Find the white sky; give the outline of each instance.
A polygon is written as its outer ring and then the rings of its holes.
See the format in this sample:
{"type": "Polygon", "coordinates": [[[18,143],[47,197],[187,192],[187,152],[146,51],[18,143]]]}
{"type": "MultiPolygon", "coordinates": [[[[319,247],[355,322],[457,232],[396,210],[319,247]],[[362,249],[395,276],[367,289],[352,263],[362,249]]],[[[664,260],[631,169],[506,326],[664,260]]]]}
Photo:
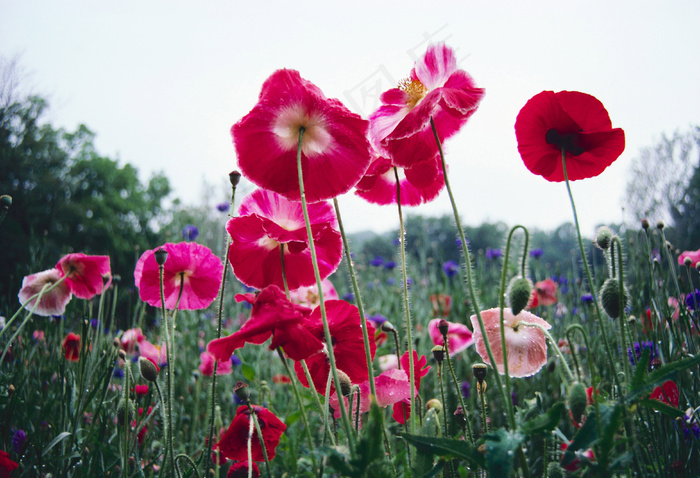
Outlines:
{"type": "MultiPolygon", "coordinates": [[[[212,204],[225,200],[224,177],[237,166],[228,129],[255,105],[263,81],[277,68],[291,68],[365,117],[378,105],[374,86],[385,91],[406,75],[428,42],[445,41],[457,51],[459,62],[487,92],[482,104],[465,128],[445,145],[451,180],[464,223],[502,220],[507,223],[550,228],[572,219],[565,186],[528,173],[518,155],[513,127],[516,115],[529,98],[543,90],[578,90],[594,95],[604,103],[615,127],[624,128],[628,145],[621,158],[597,178],[571,183],[584,234],[592,234],[596,223],[621,222],[627,171],[638,150],[655,142],[660,135],[700,123],[700,28],[700,1],[536,1],[372,2],[288,1],[242,2],[126,1],[116,2],[32,0],[0,1],[0,57],[19,57],[35,92],[50,97],[50,122],[73,131],[81,122],[97,133],[98,152],[138,166],[144,180],[154,171],[164,170],[179,197],[190,204],[201,201],[203,180],[214,185],[212,204]]],[[[387,230],[399,226],[395,206],[377,207],[346,194],[340,201],[344,224],[350,232],[366,229],[387,230]]],[[[438,216],[451,211],[445,191],[435,202],[409,211],[438,216]]]]}

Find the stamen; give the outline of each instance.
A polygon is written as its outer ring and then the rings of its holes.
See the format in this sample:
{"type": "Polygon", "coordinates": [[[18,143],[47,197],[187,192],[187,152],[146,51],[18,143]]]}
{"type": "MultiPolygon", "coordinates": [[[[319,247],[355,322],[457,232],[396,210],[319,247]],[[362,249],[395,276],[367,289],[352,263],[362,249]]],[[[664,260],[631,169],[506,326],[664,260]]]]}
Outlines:
{"type": "Polygon", "coordinates": [[[428,90],[419,80],[410,78],[406,78],[399,81],[398,88],[406,92],[409,96],[408,106],[411,108],[415,107],[426,95],[428,90]]]}

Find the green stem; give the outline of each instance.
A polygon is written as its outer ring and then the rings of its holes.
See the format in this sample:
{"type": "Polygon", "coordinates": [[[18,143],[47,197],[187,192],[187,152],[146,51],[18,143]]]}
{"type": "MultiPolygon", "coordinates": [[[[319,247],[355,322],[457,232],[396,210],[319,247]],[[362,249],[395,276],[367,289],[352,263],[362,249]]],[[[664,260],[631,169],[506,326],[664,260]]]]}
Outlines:
{"type": "Polygon", "coordinates": [[[310,253],[318,290],[321,315],[332,377],[336,387],[336,391],[339,395],[339,405],[341,417],[349,445],[351,456],[355,458],[354,436],[345,405],[339,394],[340,387],[333,347],[332,338],[329,327],[323,293],[322,281],[319,273],[318,263],[311,225],[309,217],[305,192],[301,159],[302,155],[302,144],[305,128],[300,126],[297,153],[297,165],[300,195],[309,244],[310,253]]]}
{"type": "Polygon", "coordinates": [[[538,328],[540,330],[541,330],[553,347],[555,352],[562,363],[569,379],[569,381],[575,381],[575,378],[571,370],[561,352],[557,344],[557,343],[545,327],[540,324],[535,323],[531,323],[524,321],[518,321],[514,328],[516,329],[521,326],[526,326],[538,328]]]}
{"type": "Polygon", "coordinates": [[[319,397],[319,393],[314,382],[313,381],[309,369],[304,359],[301,362],[309,386],[312,390],[312,394],[323,420],[324,426],[324,432],[329,434],[332,445],[336,446],[335,437],[330,428],[327,417],[327,409],[325,409],[319,397]]]}
{"type": "Polygon", "coordinates": [[[256,413],[252,405],[248,399],[246,404],[250,412],[250,415],[257,433],[263,453],[264,460],[266,465],[266,469],[269,477],[272,477],[271,468],[263,436],[256,413]]]}
{"type": "Polygon", "coordinates": [[[172,394],[172,379],[173,369],[171,359],[171,341],[165,305],[163,277],[164,269],[163,265],[159,265],[159,278],[161,301],[161,310],[163,318],[163,324],[165,332],[167,365],[166,370],[167,405],[166,414],[166,419],[164,425],[164,429],[166,441],[166,452],[169,458],[168,467],[174,475],[176,472],[174,458],[173,436],[172,429],[172,403],[173,399],[172,394]]]}
{"type": "Polygon", "coordinates": [[[443,337],[443,347],[445,352],[445,356],[457,394],[464,416],[464,421],[465,419],[469,439],[472,444],[475,444],[475,439],[473,434],[468,416],[468,410],[466,407],[464,400],[451,360],[449,351],[448,337],[446,333],[443,337]]]}

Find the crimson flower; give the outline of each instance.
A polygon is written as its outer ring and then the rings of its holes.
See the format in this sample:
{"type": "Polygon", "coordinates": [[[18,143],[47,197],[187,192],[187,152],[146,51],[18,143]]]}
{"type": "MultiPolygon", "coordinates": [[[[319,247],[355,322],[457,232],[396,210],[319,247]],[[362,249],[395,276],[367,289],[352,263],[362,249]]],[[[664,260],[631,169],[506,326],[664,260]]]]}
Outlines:
{"type": "Polygon", "coordinates": [[[240,301],[244,300],[253,305],[250,319],[242,326],[240,330],[226,337],[213,340],[207,345],[207,351],[219,362],[228,361],[235,350],[242,347],[247,343],[261,344],[273,337],[270,348],[274,349],[281,346],[287,355],[294,360],[303,360],[320,351],[324,347],[321,339],[317,337],[308,318],[311,312],[308,308],[291,303],[277,286],[271,285],[259,292],[257,296],[253,294],[237,295],[235,300],[240,301]]]}
{"type": "MultiPolygon", "coordinates": [[[[449,355],[454,355],[466,349],[474,343],[472,333],[466,325],[447,321],[449,326],[447,334],[448,340],[449,355]]],[[[434,345],[444,345],[444,339],[438,327],[439,324],[442,319],[432,319],[428,325],[428,332],[434,345]]]]}
{"type": "MultiPolygon", "coordinates": [[[[237,461],[247,461],[248,457],[247,452],[248,440],[251,439],[252,461],[264,461],[264,455],[255,428],[249,436],[250,430],[251,413],[247,405],[242,405],[237,410],[234,418],[219,442],[215,445],[225,458],[237,461]]],[[[253,407],[259,423],[269,460],[274,458],[280,438],[286,429],[286,425],[273,413],[265,408],[255,405],[253,407]]]]}
{"type": "MultiPolygon", "coordinates": [[[[414,389],[416,394],[419,392],[421,380],[429,371],[431,367],[427,365],[427,359],[424,355],[419,358],[415,349],[413,352],[414,378],[414,389]]],[[[394,404],[392,417],[399,423],[403,424],[410,416],[411,409],[410,406],[410,391],[409,396],[404,398],[402,401],[394,404]]],[[[409,361],[408,352],[405,352],[401,358],[402,371],[406,374],[408,380],[409,361]]]]}
{"type": "Polygon", "coordinates": [[[0,478],[9,477],[13,471],[20,465],[9,458],[9,454],[4,451],[0,450],[0,478]]]}
{"type": "Polygon", "coordinates": [[[668,404],[674,407],[678,408],[679,404],[679,400],[680,394],[677,385],[671,380],[666,380],[661,386],[657,386],[652,392],[649,397],[649,398],[653,400],[657,400],[668,404]]]}
{"type": "Polygon", "coordinates": [[[306,197],[309,202],[315,202],[335,197],[350,190],[363,175],[370,162],[369,144],[366,138],[367,122],[348,110],[337,99],[327,99],[318,87],[301,77],[298,71],[283,69],[273,73],[263,84],[258,103],[247,115],[231,128],[239,166],[243,174],[258,186],[271,190],[292,200],[300,200],[297,166],[297,152],[300,128],[304,128],[301,158],[306,197]]]}
{"type": "Polygon", "coordinates": [[[148,392],[148,388],[149,388],[147,384],[142,384],[144,385],[135,385],[134,390],[135,394],[138,395],[146,395],[148,392]]]}
{"type": "MultiPolygon", "coordinates": [[[[360,384],[368,379],[367,361],[364,357],[364,345],[358,308],[342,300],[330,300],[325,303],[329,328],[333,344],[333,351],[337,368],[347,374],[353,384],[360,384]]],[[[317,391],[325,395],[326,384],[330,371],[326,348],[324,350],[306,359],[313,383],[317,391]]],[[[322,319],[319,306],[311,313],[308,331],[320,341],[325,341],[322,319]]],[[[310,387],[300,363],[295,363],[295,370],[301,382],[305,387],[310,387]]],[[[368,336],[373,338],[376,332],[370,322],[366,321],[368,336]]],[[[376,350],[376,343],[370,339],[370,352],[373,360],[376,350]]],[[[330,390],[335,390],[333,384],[330,390]]]]}
{"type": "Polygon", "coordinates": [[[599,100],[589,94],[573,91],[562,91],[557,93],[550,91],[543,91],[530,99],[518,114],[515,125],[518,149],[527,169],[551,182],[560,182],[565,180],[562,164],[562,150],[566,151],[566,167],[569,181],[594,177],[600,174],[619,157],[625,147],[624,130],[613,127],[607,111],[599,100]]]}
{"type": "MultiPolygon", "coordinates": [[[[161,247],[168,253],[163,269],[163,283],[165,302],[165,307],[169,309],[190,310],[204,309],[210,305],[218,294],[223,273],[223,266],[220,260],[205,246],[192,242],[167,243],[161,247]]],[[[136,264],[134,275],[135,283],[138,288],[141,299],[155,307],[161,307],[159,268],[155,258],[155,249],[144,252],[136,264]]]]}
{"type": "Polygon", "coordinates": [[[62,343],[62,346],[65,352],[65,356],[66,360],[72,361],[76,362],[79,361],[81,342],[80,335],[71,332],[67,334],[62,343]]]}
{"type": "Polygon", "coordinates": [[[258,466],[254,461],[252,464],[252,475],[248,474],[249,463],[246,461],[242,462],[237,462],[233,463],[226,475],[227,478],[259,478],[260,474],[258,466]]]}
{"type": "Polygon", "coordinates": [[[55,266],[62,274],[67,276],[65,281],[69,286],[73,294],[80,299],[90,299],[97,295],[102,293],[106,287],[103,278],[108,278],[111,282],[111,275],[110,260],[109,256],[92,256],[81,253],[75,253],[64,256],[55,266]]]}
{"type": "Polygon", "coordinates": [[[22,283],[22,287],[18,295],[19,301],[28,311],[34,309],[34,314],[42,316],[62,315],[65,311],[66,306],[72,297],[69,285],[64,281],[48,292],[43,294],[35,308],[36,299],[28,300],[32,297],[40,292],[45,286],[50,287],[61,279],[64,275],[57,269],[50,269],[24,277],[22,283]]]}
{"type": "MultiPolygon", "coordinates": [[[[284,248],[285,273],[289,288],[294,289],[315,284],[315,278],[301,203],[289,200],[271,191],[258,189],[244,198],[239,209],[239,216],[230,219],[226,227],[232,239],[229,251],[229,260],[235,274],[241,282],[251,287],[261,289],[272,284],[282,288],[283,283],[280,247],[284,248]]],[[[308,209],[321,278],[327,277],[337,269],[342,258],[342,241],[338,228],[337,218],[331,205],[325,201],[307,205],[308,209]]]]}
{"type": "MultiPolygon", "coordinates": [[[[405,206],[415,206],[432,201],[438,196],[444,185],[444,179],[439,155],[428,159],[417,162],[409,168],[398,167],[401,204],[405,206]]],[[[379,156],[375,156],[368,170],[356,186],[355,194],[371,203],[382,205],[397,204],[396,178],[394,172],[394,166],[389,158],[379,156]]]]}
{"type": "Polygon", "coordinates": [[[441,142],[457,133],[476,110],[484,94],[484,90],[476,87],[473,79],[463,70],[457,69],[457,61],[453,50],[444,44],[430,45],[424,56],[416,62],[407,79],[401,81],[398,87],[384,92],[381,97],[383,105],[370,116],[369,140],[376,149],[391,158],[393,164],[403,167],[411,167],[419,162],[432,160],[438,154],[438,148],[430,124],[430,118],[433,118],[439,138],[441,142]]]}
{"type": "MultiPolygon", "coordinates": [[[[518,325],[519,321],[538,324],[549,330],[552,326],[542,319],[527,311],[522,311],[517,315],[513,315],[510,308],[504,308],[504,327],[508,364],[508,372],[511,377],[527,377],[535,374],[547,363],[547,343],[543,332],[535,327],[518,325]]],[[[501,343],[500,324],[500,308],[493,308],[480,312],[499,373],[504,374],[503,355],[501,343]]],[[[476,350],[485,362],[490,364],[483,337],[475,314],[470,317],[474,328],[473,336],[476,346],[476,350]]]]}

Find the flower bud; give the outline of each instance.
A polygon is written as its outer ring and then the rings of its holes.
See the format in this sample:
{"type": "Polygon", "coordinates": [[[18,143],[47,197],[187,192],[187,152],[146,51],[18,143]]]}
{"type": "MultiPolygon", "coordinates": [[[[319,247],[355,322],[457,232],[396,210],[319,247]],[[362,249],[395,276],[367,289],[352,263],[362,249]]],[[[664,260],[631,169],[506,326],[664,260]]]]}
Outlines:
{"type": "Polygon", "coordinates": [[[126,352],[122,349],[121,348],[118,352],[118,354],[119,358],[125,361],[126,361],[126,352]]]}
{"type": "Polygon", "coordinates": [[[614,319],[618,318],[622,313],[629,299],[629,294],[624,286],[621,287],[619,281],[613,278],[610,278],[606,280],[601,289],[601,305],[609,316],[614,319]],[[620,294],[622,294],[622,302],[623,310],[620,307],[620,294]]]}
{"type": "Polygon", "coordinates": [[[426,409],[429,410],[433,409],[438,413],[442,413],[443,407],[442,408],[442,403],[437,399],[430,399],[426,404],[426,409]]]}
{"type": "Polygon", "coordinates": [[[112,282],[118,284],[121,282],[121,275],[117,274],[114,274],[112,277],[112,282]]]}
{"type": "Polygon", "coordinates": [[[113,340],[112,344],[115,349],[119,349],[121,345],[119,338],[115,337],[113,340]]]}
{"type": "Polygon", "coordinates": [[[665,225],[663,221],[661,220],[659,220],[656,224],[657,229],[662,230],[664,229],[665,225]]]}
{"type": "Polygon", "coordinates": [[[135,418],[135,407],[133,401],[129,398],[126,402],[123,397],[118,403],[117,408],[117,423],[121,426],[135,418]]]}
{"type": "Polygon", "coordinates": [[[438,329],[442,336],[446,336],[448,334],[449,330],[449,324],[445,319],[441,319],[438,324],[438,329]]]}
{"type": "Polygon", "coordinates": [[[587,395],[585,386],[579,382],[574,382],[569,388],[567,395],[567,403],[573,419],[577,424],[582,422],[581,421],[587,405],[587,395]]]}
{"type": "Polygon", "coordinates": [[[487,374],[488,368],[487,364],[482,363],[472,364],[472,370],[475,377],[479,383],[483,382],[485,379],[487,374]]]}
{"type": "Polygon", "coordinates": [[[12,197],[8,195],[3,195],[1,196],[0,197],[0,207],[1,207],[6,210],[9,209],[12,204],[12,197]]]}
{"type": "Polygon", "coordinates": [[[691,266],[693,261],[692,260],[690,257],[685,257],[684,260],[684,264],[686,267],[690,267],[691,266]]]}
{"type": "Polygon", "coordinates": [[[395,327],[388,321],[386,321],[381,324],[381,330],[388,333],[389,332],[393,332],[395,331],[395,327]]]}
{"type": "Polygon", "coordinates": [[[431,350],[435,359],[438,363],[441,363],[444,359],[445,354],[445,350],[444,346],[440,345],[436,345],[431,350]]]}
{"type": "Polygon", "coordinates": [[[229,173],[229,178],[231,185],[235,188],[238,184],[240,180],[241,176],[241,173],[237,171],[233,171],[229,173]]]}
{"type": "Polygon", "coordinates": [[[250,400],[250,391],[248,386],[249,385],[239,380],[234,387],[234,391],[235,393],[241,401],[247,404],[250,400]]]}
{"type": "Polygon", "coordinates": [[[607,226],[603,226],[598,229],[596,236],[595,242],[597,246],[602,250],[607,250],[610,246],[612,242],[614,235],[613,231],[607,226]]]}
{"type": "Polygon", "coordinates": [[[352,390],[352,382],[349,376],[343,371],[338,369],[337,371],[338,377],[339,387],[340,391],[343,396],[349,396],[352,390]]]}
{"type": "Polygon", "coordinates": [[[164,265],[166,261],[168,256],[168,252],[163,248],[160,248],[155,251],[154,255],[156,261],[159,266],[163,266],[164,265]]]}
{"type": "Polygon", "coordinates": [[[641,220],[641,225],[644,230],[648,230],[650,226],[649,220],[645,218],[641,220]]]}
{"type": "Polygon", "coordinates": [[[142,356],[138,360],[140,374],[144,379],[150,382],[156,382],[159,372],[159,367],[149,359],[142,356]]]}
{"type": "Polygon", "coordinates": [[[532,284],[530,280],[521,276],[519,277],[514,277],[509,284],[507,294],[508,299],[513,315],[517,315],[528,305],[532,292],[532,284]]]}

